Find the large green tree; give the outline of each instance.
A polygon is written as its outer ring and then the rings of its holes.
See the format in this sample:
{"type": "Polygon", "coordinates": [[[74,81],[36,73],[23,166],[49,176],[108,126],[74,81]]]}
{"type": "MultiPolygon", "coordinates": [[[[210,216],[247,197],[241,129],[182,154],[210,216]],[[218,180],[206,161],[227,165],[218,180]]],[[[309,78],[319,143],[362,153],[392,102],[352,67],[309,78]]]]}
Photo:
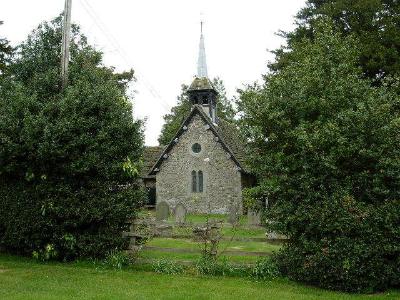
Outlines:
{"type": "Polygon", "coordinates": [[[117,75],[113,69],[102,64],[102,54],[89,45],[77,26],[73,26],[71,42],[71,54],[69,84],[63,91],[60,87],[61,17],[51,22],[44,22],[20,45],[15,59],[10,68],[11,75],[0,90],[0,206],[2,210],[0,217],[0,243],[8,249],[29,254],[33,252],[40,257],[56,256],[69,259],[79,256],[104,256],[107,251],[116,248],[120,249],[126,244],[121,234],[127,220],[133,217],[143,198],[142,192],[137,183],[137,167],[142,153],[143,141],[142,123],[132,118],[132,106],[126,92],[128,83],[133,79],[133,71],[117,75]]]}
{"type": "MultiPolygon", "coordinates": [[[[192,105],[188,97],[187,90],[188,92],[188,85],[182,85],[181,94],[177,98],[177,105],[172,108],[170,113],[164,115],[164,124],[162,128],[161,133],[158,139],[160,145],[166,145],[172,140],[174,136],[177,132],[185,119],[189,114],[191,110],[192,105]]],[[[214,88],[218,91],[219,95],[217,102],[217,117],[232,122],[234,121],[235,111],[233,107],[232,102],[228,99],[226,95],[226,91],[222,80],[218,78],[214,78],[212,81],[214,88]]]]}
{"type": "MultiPolygon", "coordinates": [[[[361,44],[353,36],[343,37],[333,29],[331,19],[321,23],[315,23],[315,38],[292,42],[292,61],[277,72],[268,73],[262,86],[252,86],[242,91],[238,105],[242,116],[241,123],[249,139],[253,152],[250,162],[259,179],[259,185],[247,192],[255,199],[268,201],[268,225],[270,229],[287,235],[290,239],[277,258],[282,271],[294,279],[320,285],[327,288],[355,291],[366,291],[377,290],[400,284],[400,147],[400,128],[399,97],[386,86],[373,87],[369,79],[363,79],[363,73],[358,63],[361,44]]],[[[396,85],[394,80],[389,86],[396,85]]]]}
{"type": "MultiPolygon", "coordinates": [[[[10,55],[11,55],[13,50],[11,46],[9,45],[9,41],[5,38],[4,37],[0,37],[0,75],[4,73],[6,69],[7,64],[8,64],[10,59],[10,55]]],[[[3,21],[0,21],[0,26],[3,25],[3,21]]]]}
{"type": "Polygon", "coordinates": [[[288,46],[277,51],[276,52],[278,59],[275,63],[271,64],[272,68],[276,70],[282,67],[290,61],[294,59],[291,54],[292,45],[304,38],[308,38],[313,39],[316,34],[315,25],[321,17],[329,17],[342,34],[346,36],[351,34],[357,36],[360,51],[358,55],[358,63],[362,68],[364,75],[374,80],[373,84],[380,83],[382,78],[388,75],[400,74],[400,2],[391,0],[308,0],[305,7],[297,15],[297,26],[295,30],[284,34],[287,40],[288,46]]]}

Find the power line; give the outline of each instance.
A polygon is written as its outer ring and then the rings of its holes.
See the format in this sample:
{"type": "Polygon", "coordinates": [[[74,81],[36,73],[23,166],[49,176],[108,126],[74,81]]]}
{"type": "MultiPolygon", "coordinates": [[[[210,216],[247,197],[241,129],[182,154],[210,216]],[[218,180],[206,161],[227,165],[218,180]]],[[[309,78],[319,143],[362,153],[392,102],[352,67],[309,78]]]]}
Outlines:
{"type": "MultiPolygon", "coordinates": [[[[112,46],[117,52],[127,65],[133,66],[133,65],[129,57],[120,45],[116,39],[113,35],[108,29],[107,27],[93,8],[88,2],[87,0],[80,0],[80,2],[87,13],[91,18],[95,24],[100,30],[112,46]]],[[[152,85],[145,77],[143,74],[139,75],[144,86],[156,100],[158,100],[165,110],[168,111],[171,109],[170,105],[162,99],[160,95],[157,91],[152,85]]]]}

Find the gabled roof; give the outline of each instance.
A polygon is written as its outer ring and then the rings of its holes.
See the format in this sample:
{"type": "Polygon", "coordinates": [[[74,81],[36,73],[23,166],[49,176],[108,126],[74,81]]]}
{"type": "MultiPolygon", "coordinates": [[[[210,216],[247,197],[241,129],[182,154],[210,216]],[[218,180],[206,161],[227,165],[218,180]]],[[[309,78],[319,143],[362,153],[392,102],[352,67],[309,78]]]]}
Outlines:
{"type": "Polygon", "coordinates": [[[245,153],[244,149],[245,144],[244,140],[239,136],[238,131],[234,125],[226,121],[221,120],[219,123],[219,126],[212,123],[211,119],[206,115],[202,108],[198,105],[193,105],[192,111],[182,124],[180,128],[171,141],[164,149],[161,153],[158,159],[151,169],[148,175],[155,175],[157,169],[162,163],[165,155],[172,149],[175,144],[175,140],[184,132],[194,115],[199,114],[202,119],[210,126],[210,129],[218,139],[225,151],[229,153],[232,159],[242,172],[248,173],[245,162],[245,153]]]}
{"type": "Polygon", "coordinates": [[[149,177],[149,174],[152,168],[157,161],[161,154],[165,146],[147,146],[144,148],[143,157],[143,164],[141,172],[141,177],[144,178],[149,177]]]}
{"type": "Polygon", "coordinates": [[[225,120],[220,119],[216,128],[218,132],[223,139],[223,140],[233,153],[235,157],[240,163],[245,172],[248,172],[249,169],[247,165],[246,158],[246,141],[244,137],[240,134],[239,130],[236,125],[225,120]]]}

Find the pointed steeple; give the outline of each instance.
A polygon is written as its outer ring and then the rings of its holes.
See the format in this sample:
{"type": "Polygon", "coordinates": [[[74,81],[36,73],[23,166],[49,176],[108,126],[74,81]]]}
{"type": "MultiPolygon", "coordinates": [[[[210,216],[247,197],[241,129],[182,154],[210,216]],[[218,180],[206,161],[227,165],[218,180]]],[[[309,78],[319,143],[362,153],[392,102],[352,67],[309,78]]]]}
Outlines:
{"type": "Polygon", "coordinates": [[[201,30],[199,46],[199,53],[197,67],[197,77],[201,78],[204,77],[208,77],[207,67],[206,58],[205,48],[204,44],[203,27],[203,21],[201,21],[201,30]]]}
{"type": "Polygon", "coordinates": [[[189,99],[190,99],[193,105],[199,105],[215,125],[218,121],[217,114],[217,102],[218,92],[216,91],[208,77],[206,59],[205,49],[204,44],[203,27],[203,23],[201,20],[201,31],[199,48],[199,52],[197,74],[194,79],[188,90],[189,99]]]}

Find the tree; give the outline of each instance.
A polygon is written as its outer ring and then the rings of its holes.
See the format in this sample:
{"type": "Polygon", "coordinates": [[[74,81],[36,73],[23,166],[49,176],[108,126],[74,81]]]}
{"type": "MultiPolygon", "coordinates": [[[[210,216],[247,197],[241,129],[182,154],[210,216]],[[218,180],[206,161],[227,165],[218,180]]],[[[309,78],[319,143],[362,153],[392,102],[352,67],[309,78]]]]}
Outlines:
{"type": "Polygon", "coordinates": [[[287,49],[283,48],[276,51],[278,60],[270,66],[275,70],[279,69],[293,59],[290,54],[293,44],[304,38],[308,38],[313,39],[316,34],[315,25],[321,17],[329,17],[332,21],[335,27],[339,29],[342,35],[355,35],[358,39],[360,52],[358,58],[358,63],[362,68],[364,75],[372,79],[374,84],[380,84],[382,78],[388,75],[400,74],[400,25],[400,4],[398,1],[386,0],[308,0],[305,8],[300,11],[297,16],[297,27],[294,31],[287,33],[283,33],[287,40],[288,45],[287,49]]]}
{"type": "Polygon", "coordinates": [[[89,45],[77,26],[73,25],[69,84],[63,92],[60,87],[61,17],[49,22],[44,22],[20,45],[14,62],[10,67],[11,76],[0,91],[0,205],[3,209],[0,218],[0,243],[10,250],[46,258],[54,256],[60,259],[70,259],[81,256],[101,257],[113,248],[121,249],[127,244],[120,233],[126,228],[125,222],[134,216],[143,199],[143,194],[138,185],[137,168],[142,153],[143,141],[142,122],[133,120],[132,107],[125,90],[133,77],[133,71],[116,75],[113,69],[102,65],[102,54],[89,45]]]}
{"type": "MultiPolygon", "coordinates": [[[[0,37],[0,75],[4,73],[6,69],[6,67],[8,63],[13,50],[11,46],[9,44],[8,40],[2,37],[0,37]]],[[[0,25],[3,25],[3,21],[0,21],[0,25]]]]}
{"type": "MultiPolygon", "coordinates": [[[[185,119],[190,113],[192,104],[191,104],[189,99],[187,93],[189,87],[186,85],[182,85],[182,89],[181,94],[177,97],[178,101],[177,105],[172,108],[169,114],[164,115],[164,124],[160,135],[158,139],[160,145],[166,145],[172,140],[174,136],[177,132],[185,119]]],[[[218,78],[214,78],[212,82],[214,87],[218,92],[219,96],[217,100],[217,117],[231,122],[234,120],[235,112],[231,102],[227,97],[225,88],[222,80],[218,78]]]]}
{"type": "Polygon", "coordinates": [[[399,98],[388,86],[372,87],[370,80],[362,78],[362,70],[358,67],[359,43],[353,36],[343,37],[332,28],[330,19],[315,24],[315,39],[297,41],[292,44],[291,62],[277,72],[266,75],[263,86],[251,86],[242,91],[238,106],[242,116],[241,123],[249,139],[254,155],[249,159],[254,171],[258,175],[259,185],[249,191],[255,199],[268,199],[269,205],[267,213],[270,229],[287,235],[290,240],[277,257],[280,269],[291,278],[329,288],[350,291],[365,291],[378,290],[399,284],[400,252],[400,166],[399,159],[400,127],[399,98]]]}

